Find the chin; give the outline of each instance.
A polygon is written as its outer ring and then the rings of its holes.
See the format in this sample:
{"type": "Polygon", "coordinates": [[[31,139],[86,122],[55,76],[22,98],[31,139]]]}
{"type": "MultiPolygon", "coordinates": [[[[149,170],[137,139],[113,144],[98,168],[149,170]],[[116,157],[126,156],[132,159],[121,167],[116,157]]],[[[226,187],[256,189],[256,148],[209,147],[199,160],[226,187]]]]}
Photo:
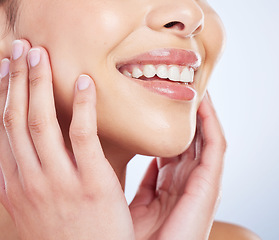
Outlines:
{"type": "Polygon", "coordinates": [[[159,134],[154,134],[151,138],[149,135],[149,139],[140,151],[136,152],[138,154],[150,156],[163,157],[169,158],[170,157],[175,157],[181,154],[187,150],[192,142],[195,134],[196,125],[196,121],[191,123],[191,125],[187,127],[187,124],[183,129],[177,128],[171,131],[163,131],[159,134]]]}

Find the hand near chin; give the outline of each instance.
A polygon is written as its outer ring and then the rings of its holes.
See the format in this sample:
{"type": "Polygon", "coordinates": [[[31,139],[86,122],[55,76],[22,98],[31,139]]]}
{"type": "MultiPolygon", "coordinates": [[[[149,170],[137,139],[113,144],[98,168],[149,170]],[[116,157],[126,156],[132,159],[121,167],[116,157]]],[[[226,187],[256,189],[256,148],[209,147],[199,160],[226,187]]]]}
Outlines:
{"type": "Polygon", "coordinates": [[[69,133],[73,150],[75,156],[70,156],[66,149],[61,131],[57,120],[53,95],[52,75],[48,55],[45,49],[39,47],[30,51],[31,46],[27,41],[21,40],[22,51],[19,46],[11,59],[9,76],[9,59],[2,61],[1,71],[2,77],[0,87],[0,112],[5,121],[0,121],[0,164],[2,171],[0,175],[0,200],[10,214],[16,225],[19,237],[23,240],[71,240],[114,239],[129,240],[134,239],[132,222],[129,210],[117,177],[104,155],[97,135],[96,118],[96,98],[94,82],[87,76],[80,77],[77,83],[73,106],[73,115],[69,133]],[[27,64],[27,56],[29,56],[29,64],[27,64]]]}
{"type": "Polygon", "coordinates": [[[190,147],[182,154],[176,157],[170,158],[157,158],[152,161],[133,201],[130,205],[130,211],[133,219],[136,237],[137,240],[141,240],[145,239],[152,240],[167,240],[172,239],[203,240],[208,239],[217,206],[219,201],[220,193],[221,178],[223,166],[223,161],[226,145],[221,126],[218,120],[211,101],[208,94],[202,102],[198,111],[198,118],[196,135],[190,147]]]}

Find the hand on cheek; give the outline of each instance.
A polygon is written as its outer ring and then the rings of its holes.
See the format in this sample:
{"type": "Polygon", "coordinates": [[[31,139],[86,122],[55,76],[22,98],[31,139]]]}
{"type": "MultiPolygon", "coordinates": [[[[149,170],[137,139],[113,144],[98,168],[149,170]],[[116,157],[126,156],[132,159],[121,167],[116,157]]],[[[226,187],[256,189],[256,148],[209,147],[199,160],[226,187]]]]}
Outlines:
{"type": "Polygon", "coordinates": [[[72,161],[67,152],[61,130],[57,120],[53,92],[52,73],[47,51],[41,47],[31,48],[30,44],[24,40],[13,42],[13,51],[10,65],[8,60],[3,60],[1,67],[0,104],[0,111],[3,117],[0,126],[0,153],[0,164],[3,174],[0,192],[0,200],[11,215],[16,224],[18,232],[21,238],[30,240],[35,239],[60,239],[133,239],[134,235],[129,212],[121,187],[113,170],[104,155],[97,135],[96,114],[96,96],[94,82],[89,76],[81,75],[77,81],[73,106],[73,116],[69,134],[74,152],[75,161],[72,161]],[[108,218],[111,220],[110,224],[106,223],[108,218]]]}
{"type": "Polygon", "coordinates": [[[223,162],[226,144],[222,129],[215,112],[213,105],[207,95],[202,102],[198,111],[198,121],[196,134],[189,148],[179,156],[171,158],[159,158],[153,160],[145,176],[133,201],[130,206],[131,213],[135,227],[135,233],[138,239],[143,239],[143,236],[153,236],[147,239],[158,239],[162,240],[175,239],[208,239],[219,200],[223,162]]]}

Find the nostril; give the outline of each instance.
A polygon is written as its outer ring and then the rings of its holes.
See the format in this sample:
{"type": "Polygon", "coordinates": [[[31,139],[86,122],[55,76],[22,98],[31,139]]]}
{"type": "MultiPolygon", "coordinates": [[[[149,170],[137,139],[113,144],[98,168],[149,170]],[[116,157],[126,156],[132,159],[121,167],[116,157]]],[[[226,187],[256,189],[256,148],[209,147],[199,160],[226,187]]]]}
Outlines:
{"type": "Polygon", "coordinates": [[[170,22],[164,25],[164,27],[169,28],[174,28],[178,30],[183,30],[185,27],[186,26],[182,23],[177,21],[174,21],[170,22]]]}

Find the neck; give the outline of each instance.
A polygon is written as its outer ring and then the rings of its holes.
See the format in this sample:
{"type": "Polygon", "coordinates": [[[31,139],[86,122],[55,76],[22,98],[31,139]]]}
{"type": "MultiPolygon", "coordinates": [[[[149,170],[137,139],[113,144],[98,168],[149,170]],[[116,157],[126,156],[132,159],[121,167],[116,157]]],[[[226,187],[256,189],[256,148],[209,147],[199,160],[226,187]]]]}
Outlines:
{"type": "Polygon", "coordinates": [[[106,158],[110,163],[116,174],[124,192],[125,187],[126,171],[126,170],[128,162],[135,156],[135,154],[128,152],[120,147],[116,145],[115,145],[108,141],[102,138],[100,141],[106,158]]]}

